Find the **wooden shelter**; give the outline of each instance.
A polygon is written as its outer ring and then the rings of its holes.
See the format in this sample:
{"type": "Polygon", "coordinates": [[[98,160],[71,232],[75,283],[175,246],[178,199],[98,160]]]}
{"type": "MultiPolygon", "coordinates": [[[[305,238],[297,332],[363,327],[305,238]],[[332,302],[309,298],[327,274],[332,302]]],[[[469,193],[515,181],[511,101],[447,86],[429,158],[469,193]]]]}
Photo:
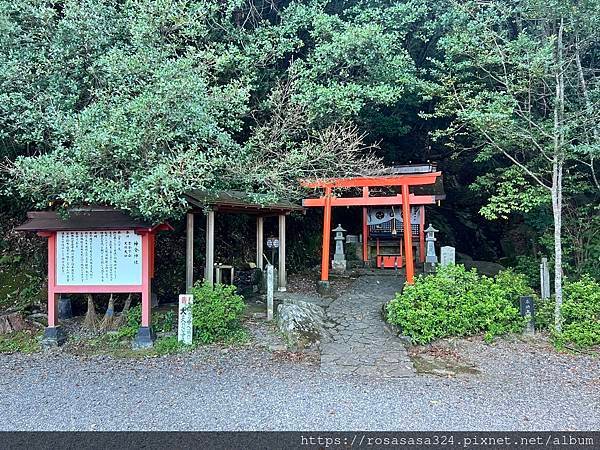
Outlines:
{"type": "Polygon", "coordinates": [[[196,214],[206,214],[206,239],[205,278],[209,283],[214,284],[214,264],[215,213],[234,214],[247,214],[256,216],[256,266],[263,270],[264,219],[268,217],[278,217],[278,237],[279,241],[278,256],[279,265],[278,270],[278,286],[280,291],[286,291],[286,216],[295,211],[304,211],[304,207],[285,201],[260,203],[253,194],[239,191],[229,191],[211,192],[196,190],[186,192],[186,199],[191,208],[187,215],[186,264],[186,289],[188,293],[193,286],[194,218],[196,214]]]}
{"type": "MultiPolygon", "coordinates": [[[[406,268],[406,278],[409,283],[413,283],[414,275],[413,244],[413,233],[410,216],[411,205],[422,206],[436,203],[445,197],[443,190],[440,172],[436,170],[436,165],[426,164],[390,167],[387,175],[373,176],[323,179],[302,181],[302,186],[307,188],[322,189],[322,195],[318,198],[308,198],[303,200],[303,207],[322,207],[324,211],[322,256],[321,267],[321,283],[327,284],[329,277],[329,260],[332,208],[342,206],[361,206],[363,210],[363,258],[366,262],[368,252],[368,239],[369,233],[367,221],[367,208],[375,206],[398,206],[402,216],[404,247],[403,257],[406,268]],[[334,195],[334,189],[339,189],[358,188],[362,190],[362,196],[342,197],[334,195]],[[388,188],[399,191],[396,195],[372,196],[370,190],[375,188],[388,188]]],[[[419,234],[421,259],[424,252],[424,237],[422,232],[424,220],[424,210],[421,209],[421,225],[419,234]]]]}

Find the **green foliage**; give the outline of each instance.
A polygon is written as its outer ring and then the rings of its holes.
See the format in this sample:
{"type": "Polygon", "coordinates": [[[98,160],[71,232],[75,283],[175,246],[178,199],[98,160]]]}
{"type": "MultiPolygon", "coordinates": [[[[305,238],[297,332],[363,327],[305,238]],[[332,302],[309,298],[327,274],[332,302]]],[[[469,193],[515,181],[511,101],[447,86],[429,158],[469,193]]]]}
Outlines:
{"type": "MultiPolygon", "coordinates": [[[[141,325],[141,321],[142,313],[141,304],[139,304],[129,309],[126,322],[118,331],[118,336],[121,338],[133,338],[137,333],[141,325]]],[[[152,327],[155,332],[169,332],[173,331],[175,323],[175,316],[174,311],[170,310],[163,313],[152,313],[152,327]]]]}
{"type": "Polygon", "coordinates": [[[168,337],[160,338],[155,341],[153,348],[153,352],[159,355],[163,355],[174,354],[186,349],[190,348],[179,342],[177,336],[170,336],[168,337]]]}
{"type": "Polygon", "coordinates": [[[417,277],[413,285],[405,285],[403,292],[397,295],[387,306],[388,320],[399,327],[404,335],[409,336],[414,343],[425,344],[439,338],[451,336],[466,336],[484,332],[487,341],[498,335],[522,330],[524,321],[519,312],[519,296],[531,293],[524,277],[509,270],[501,272],[494,279],[478,275],[475,269],[468,271],[462,265],[440,267],[434,275],[417,277]]]}
{"type": "Polygon", "coordinates": [[[562,307],[562,313],[563,321],[561,333],[555,333],[555,343],[559,348],[571,343],[578,348],[585,348],[600,345],[600,283],[588,276],[584,276],[579,280],[574,282],[566,281],[564,285],[564,299],[562,307]]]}
{"type": "Polygon", "coordinates": [[[26,268],[19,262],[13,264],[6,262],[0,262],[0,311],[9,310],[20,310],[43,300],[46,294],[43,287],[43,279],[35,273],[30,273],[31,268],[26,268]]]}
{"type": "Polygon", "coordinates": [[[205,282],[197,282],[191,291],[194,299],[192,313],[194,339],[201,343],[210,343],[220,341],[238,340],[242,336],[240,320],[245,308],[245,304],[243,298],[235,293],[236,287],[217,284],[213,286],[205,282]]]}
{"type": "Polygon", "coordinates": [[[535,326],[536,330],[542,330],[551,331],[554,326],[554,322],[555,302],[553,298],[547,299],[542,299],[538,297],[534,297],[535,317],[535,326]]]}
{"type": "Polygon", "coordinates": [[[118,331],[118,336],[121,338],[134,338],[138,331],[141,325],[141,319],[142,315],[141,304],[130,308],[127,314],[127,318],[126,322],[118,331]]]}
{"type": "Polygon", "coordinates": [[[39,351],[40,347],[40,334],[30,331],[20,331],[2,335],[0,335],[0,353],[12,353],[16,352],[25,353],[31,353],[39,351]]]}
{"type": "MultiPolygon", "coordinates": [[[[359,164],[365,155],[363,145],[348,146],[348,139],[336,140],[342,129],[353,129],[347,120],[357,120],[364,111],[396,106],[402,99],[419,105],[424,83],[406,41],[421,46],[433,32],[430,1],[414,0],[405,3],[309,1],[174,0],[169,2],[96,0],[60,0],[52,2],[0,0],[0,137],[11,155],[10,180],[7,193],[20,196],[40,209],[55,201],[59,205],[110,204],[156,221],[177,216],[184,207],[183,193],[189,189],[241,188],[281,197],[300,177],[345,174],[349,170],[370,170],[374,164],[359,164]],[[281,130],[273,122],[293,124],[293,129],[281,130]]],[[[392,123],[393,130],[407,129],[400,116],[392,123]]],[[[353,142],[362,143],[362,132],[350,133],[353,142]]]]}

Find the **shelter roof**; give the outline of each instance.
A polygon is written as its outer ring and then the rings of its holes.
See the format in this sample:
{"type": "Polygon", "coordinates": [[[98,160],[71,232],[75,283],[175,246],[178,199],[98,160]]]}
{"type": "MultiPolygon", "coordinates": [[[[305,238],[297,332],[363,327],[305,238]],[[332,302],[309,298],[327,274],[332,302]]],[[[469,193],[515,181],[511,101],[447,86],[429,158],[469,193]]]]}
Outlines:
{"type": "Polygon", "coordinates": [[[287,200],[280,200],[276,202],[266,201],[261,203],[259,195],[246,192],[233,190],[221,191],[214,191],[192,190],[186,193],[186,197],[189,204],[194,208],[198,209],[208,207],[214,210],[225,212],[263,215],[289,213],[293,211],[303,211],[304,208],[287,200]]]}

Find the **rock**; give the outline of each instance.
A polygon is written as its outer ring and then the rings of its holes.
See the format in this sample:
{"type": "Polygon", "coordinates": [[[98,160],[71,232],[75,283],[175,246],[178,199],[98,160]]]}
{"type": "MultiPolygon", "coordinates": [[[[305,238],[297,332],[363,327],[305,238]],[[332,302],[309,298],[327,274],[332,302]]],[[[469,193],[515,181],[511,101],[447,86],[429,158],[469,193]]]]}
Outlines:
{"type": "Polygon", "coordinates": [[[461,263],[467,261],[473,261],[473,258],[467,254],[459,252],[456,252],[456,259],[458,263],[461,263]]]}
{"type": "Polygon", "coordinates": [[[39,313],[34,313],[27,316],[27,319],[34,321],[39,320],[47,320],[47,314],[37,312],[39,313]]]}
{"type": "Polygon", "coordinates": [[[464,266],[468,269],[475,268],[480,274],[488,276],[495,276],[501,271],[505,269],[505,267],[499,264],[493,262],[483,261],[477,261],[474,260],[470,261],[463,261],[464,266]]]}
{"type": "Polygon", "coordinates": [[[13,312],[15,313],[11,313],[0,315],[0,334],[5,334],[23,330],[24,329],[28,328],[28,325],[24,318],[22,314],[18,312],[13,312]]]}
{"type": "Polygon", "coordinates": [[[280,352],[285,351],[287,350],[287,346],[281,344],[278,344],[274,345],[270,345],[268,346],[268,350],[272,352],[280,352]]]}
{"type": "Polygon", "coordinates": [[[277,320],[280,331],[284,334],[289,348],[293,351],[299,351],[311,349],[317,346],[320,339],[321,334],[325,332],[325,313],[323,309],[315,304],[295,299],[285,299],[283,303],[278,306],[277,313],[277,320]]]}
{"type": "Polygon", "coordinates": [[[431,373],[440,376],[455,376],[456,374],[456,372],[452,371],[453,370],[438,368],[436,368],[431,370],[431,373]]]}

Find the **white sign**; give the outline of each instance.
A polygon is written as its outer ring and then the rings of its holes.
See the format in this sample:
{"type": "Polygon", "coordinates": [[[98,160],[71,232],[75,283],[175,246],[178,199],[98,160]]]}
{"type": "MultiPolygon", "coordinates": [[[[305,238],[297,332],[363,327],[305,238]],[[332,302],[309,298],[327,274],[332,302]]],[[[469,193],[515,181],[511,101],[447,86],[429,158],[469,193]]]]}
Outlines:
{"type": "Polygon", "coordinates": [[[178,341],[188,345],[192,345],[193,329],[192,315],[193,299],[193,295],[179,295],[179,305],[178,328],[178,341]]]}
{"type": "Polygon", "coordinates": [[[455,264],[455,248],[450,246],[442,246],[441,249],[440,262],[441,266],[446,266],[451,264],[455,264]]]}
{"type": "Polygon", "coordinates": [[[68,231],[66,232],[57,232],[56,251],[56,279],[57,285],[138,285],[142,285],[142,237],[131,231],[68,231]]]}

